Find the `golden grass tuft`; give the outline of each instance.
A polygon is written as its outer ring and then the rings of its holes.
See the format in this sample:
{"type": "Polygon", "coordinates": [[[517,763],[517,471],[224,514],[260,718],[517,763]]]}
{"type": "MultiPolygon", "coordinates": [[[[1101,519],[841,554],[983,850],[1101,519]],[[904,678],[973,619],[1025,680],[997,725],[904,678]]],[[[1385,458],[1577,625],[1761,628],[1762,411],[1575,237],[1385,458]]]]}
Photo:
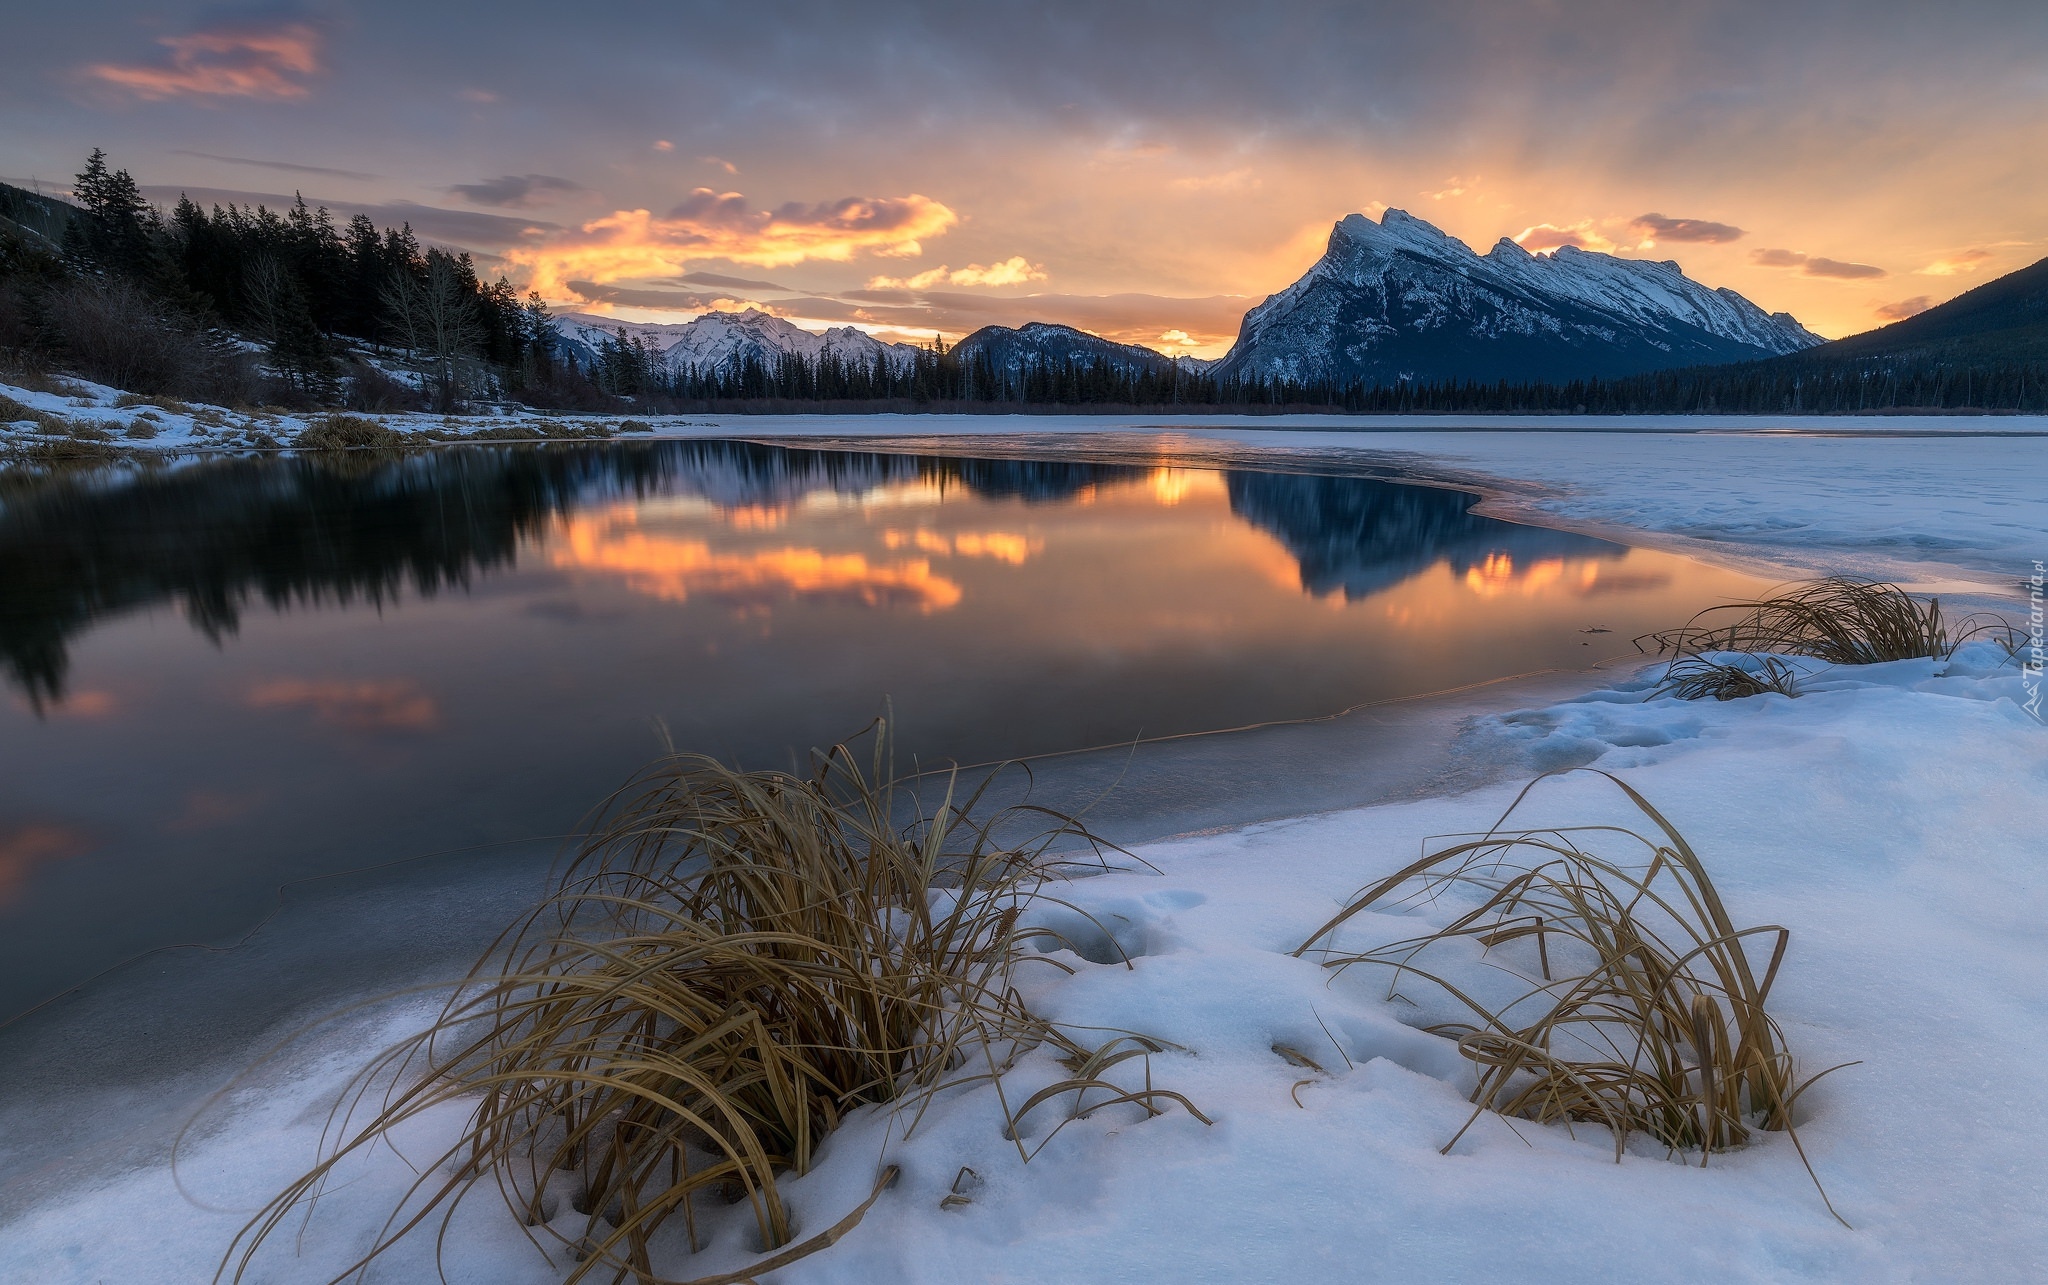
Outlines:
{"type": "Polygon", "coordinates": [[[1894,584],[1848,577],[1830,577],[1788,586],[1760,600],[1705,608],[1680,628],[1644,635],[1637,644],[1654,643],[1657,650],[1695,656],[1705,652],[1736,652],[1807,656],[1832,664],[1852,665],[1949,655],[1954,645],[1937,597],[1920,600],[1894,584]]]}
{"type": "Polygon", "coordinates": [[[1786,1132],[1805,1161],[1791,1120],[1794,1103],[1819,1076],[1801,1079],[1766,1004],[1790,937],[1776,925],[1737,927],[1697,855],[1671,823],[1631,786],[1602,771],[1649,824],[1650,835],[1613,825],[1515,830],[1508,823],[1542,778],[1529,784],[1488,833],[1451,843],[1367,888],[1294,953],[1317,953],[1333,971],[1367,964],[1392,969],[1389,998],[1408,998],[1401,989],[1427,986],[1429,1001],[1456,1016],[1424,1028],[1452,1039],[1478,1072],[1473,1115],[1443,1149],[1447,1152],[1486,1111],[1548,1123],[1597,1123],[1611,1130],[1618,1162],[1631,1135],[1647,1135],[1675,1154],[1696,1150],[1703,1167],[1713,1153],[1742,1146],[1756,1129],[1786,1132]],[[1361,912],[1476,894],[1477,904],[1434,932],[1359,951],[1330,946],[1331,933],[1361,912]],[[1599,855],[1582,844],[1591,840],[1632,849],[1626,860],[1599,855]],[[1751,963],[1752,944],[1770,950],[1761,974],[1751,963]]]}
{"type": "Polygon", "coordinates": [[[738,771],[701,756],[675,756],[653,765],[610,800],[548,900],[500,938],[430,1029],[382,1054],[337,1106],[324,1158],[248,1224],[224,1257],[220,1274],[240,1280],[263,1242],[321,1190],[336,1166],[443,1103],[473,1106],[466,1133],[442,1155],[419,1166],[422,1176],[352,1273],[483,1186],[496,1186],[537,1246],[551,1240],[577,1260],[568,1278],[658,1283],[657,1256],[698,1248],[697,1220],[707,1201],[746,1203],[770,1258],[726,1279],[745,1279],[836,1242],[882,1194],[894,1170],[885,1168],[866,1204],[798,1245],[777,1178],[809,1170],[823,1141],[852,1110],[889,1102],[915,1117],[940,1089],[995,1081],[1025,1049],[1050,1044],[1072,1075],[1005,1113],[1012,1139],[1032,1111],[1064,1100],[1068,1120],[1122,1101],[1156,1115],[1185,1098],[1157,1088],[1123,1089],[1109,1080],[1111,1068],[1164,1046],[1126,1033],[1091,1049],[1027,1010],[1012,983],[1017,965],[1049,956],[1021,948],[1051,932],[1021,926],[1024,914],[1069,867],[1059,844],[1101,863],[1104,849],[1075,821],[1043,810],[1010,808],[976,820],[982,790],[960,799],[951,780],[932,814],[904,825],[886,770],[884,727],[866,771],[844,744],[818,756],[813,775],[738,771]],[[548,1188],[568,1182],[575,1219],[566,1233],[548,1188]],[[1020,822],[1041,830],[1022,845],[996,838],[1020,822]],[[685,1235],[654,1239],[675,1219],[685,1235]]]}
{"type": "Polygon", "coordinates": [[[332,414],[300,431],[294,443],[298,450],[343,450],[360,449],[383,450],[394,449],[403,443],[403,435],[380,422],[359,416],[332,414]]]}
{"type": "Polygon", "coordinates": [[[1798,697],[1797,672],[1776,656],[1763,656],[1748,664],[1691,655],[1678,658],[1668,665],[1658,685],[1651,692],[1652,697],[1670,695],[1689,700],[1710,698],[1725,701],[1769,693],[1798,697]]]}

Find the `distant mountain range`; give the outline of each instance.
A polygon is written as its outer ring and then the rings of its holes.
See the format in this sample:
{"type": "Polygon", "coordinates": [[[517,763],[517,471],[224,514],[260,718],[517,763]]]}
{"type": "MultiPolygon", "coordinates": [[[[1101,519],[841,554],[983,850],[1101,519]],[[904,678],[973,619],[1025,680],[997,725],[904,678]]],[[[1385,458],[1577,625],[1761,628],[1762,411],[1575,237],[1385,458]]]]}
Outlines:
{"type": "MultiPolygon", "coordinates": [[[[1786,313],[1768,314],[1731,289],[1710,289],[1688,278],[1676,263],[1625,259],[1569,247],[1535,256],[1506,238],[1483,256],[1418,217],[1389,209],[1378,223],[1354,214],[1334,226],[1325,255],[1298,282],[1249,311],[1231,352],[1216,361],[1171,357],[1140,345],[1121,344],[1063,325],[1033,322],[1018,328],[987,326],[968,335],[954,348],[955,357],[1014,376],[1033,366],[1105,366],[1123,375],[1158,375],[1171,368],[1243,381],[1288,380],[1304,384],[1561,380],[1752,360],[1797,352],[1824,342],[1786,313]]],[[[770,367],[784,354],[908,366],[918,348],[879,341],[851,326],[815,333],[751,308],[740,313],[710,312],[686,324],[624,326],[675,371],[724,372],[752,359],[770,367]]],[[[589,355],[622,324],[602,317],[570,313],[556,326],[579,359],[589,355]]]]}
{"type": "Polygon", "coordinates": [[[564,314],[555,318],[555,328],[571,354],[583,363],[595,358],[602,343],[621,330],[659,356],[673,372],[693,367],[708,374],[738,367],[751,359],[771,368],[780,357],[794,354],[812,362],[826,355],[868,366],[880,359],[898,368],[910,365],[918,349],[912,345],[883,342],[850,325],[815,333],[754,308],[739,313],[710,311],[686,323],[631,323],[585,314],[564,314]]]}

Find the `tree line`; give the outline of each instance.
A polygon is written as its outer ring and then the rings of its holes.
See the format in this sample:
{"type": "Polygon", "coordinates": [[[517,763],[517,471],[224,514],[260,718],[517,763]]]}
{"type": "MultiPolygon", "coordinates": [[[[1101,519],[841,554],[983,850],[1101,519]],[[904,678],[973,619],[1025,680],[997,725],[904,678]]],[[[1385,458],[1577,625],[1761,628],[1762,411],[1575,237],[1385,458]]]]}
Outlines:
{"type": "Polygon", "coordinates": [[[53,358],[81,374],[135,391],[207,396],[226,386],[241,399],[381,409],[430,408],[447,413],[476,395],[575,405],[603,400],[574,366],[559,359],[549,312],[538,296],[481,276],[470,254],[423,245],[408,225],[382,228],[360,213],[343,222],[299,198],[283,211],[230,204],[206,209],[184,196],[166,213],[145,200],[133,178],[95,149],[72,187],[75,198],[56,237],[16,219],[0,238],[0,344],[21,354],[53,358]],[[382,350],[415,377],[400,381],[360,356],[363,345],[382,350]]]}
{"type": "Polygon", "coordinates": [[[842,406],[942,403],[998,409],[1019,406],[1265,411],[1319,410],[1357,414],[1456,413],[1613,414],[1831,414],[1906,410],[2048,412],[2048,360],[1974,362],[1936,355],[1823,360],[1790,358],[1551,383],[1495,381],[1401,381],[1390,384],[1225,377],[1167,361],[1148,368],[1100,359],[1021,360],[1014,368],[1000,368],[985,350],[962,355],[939,340],[897,360],[850,360],[840,355],[753,357],[713,366],[665,365],[661,353],[622,331],[601,341],[590,364],[592,381],[608,393],[667,410],[769,408],[816,402],[842,406]]]}

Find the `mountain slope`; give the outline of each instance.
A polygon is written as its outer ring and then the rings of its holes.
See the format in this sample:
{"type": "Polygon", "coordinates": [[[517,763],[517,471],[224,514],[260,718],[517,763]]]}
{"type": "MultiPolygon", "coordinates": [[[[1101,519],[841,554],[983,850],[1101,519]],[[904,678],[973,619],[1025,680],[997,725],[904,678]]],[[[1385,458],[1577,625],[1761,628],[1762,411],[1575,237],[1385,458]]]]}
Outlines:
{"type": "Polygon", "coordinates": [[[2048,258],[1975,288],[1939,306],[1881,328],[1828,343],[1800,354],[1811,361],[1891,359],[1930,360],[1977,363],[2048,360],[2048,258]]]}
{"type": "Polygon", "coordinates": [[[1769,315],[1732,290],[1712,290],[1686,277],[1675,263],[1631,260],[1568,248],[1539,257],[1504,239],[1483,257],[1423,220],[1390,208],[1378,224],[1355,213],[1334,226],[1325,255],[1302,279],[1248,312],[1235,345],[1217,368],[1226,377],[1385,384],[1403,380],[1552,381],[1762,358],[1796,351],[1822,342],[1786,314],[1769,315]]]}
{"type": "Polygon", "coordinates": [[[81,212],[75,205],[57,198],[44,195],[0,182],[0,229],[9,229],[28,236],[33,243],[49,248],[55,248],[61,243],[66,225],[81,212]]]}
{"type": "Polygon", "coordinates": [[[1163,374],[1175,364],[1174,359],[1147,347],[1117,343],[1065,325],[1031,322],[1018,329],[990,324],[965,336],[952,351],[963,364],[986,359],[999,372],[1014,376],[1033,366],[1056,366],[1070,362],[1078,368],[1105,365],[1121,374],[1163,374]]]}

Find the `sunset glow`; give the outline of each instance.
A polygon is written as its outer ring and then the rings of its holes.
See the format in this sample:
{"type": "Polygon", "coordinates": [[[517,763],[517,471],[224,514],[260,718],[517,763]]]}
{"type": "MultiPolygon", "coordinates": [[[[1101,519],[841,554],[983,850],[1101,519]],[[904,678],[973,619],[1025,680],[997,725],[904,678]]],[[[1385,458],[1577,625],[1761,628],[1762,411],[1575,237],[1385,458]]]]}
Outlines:
{"type": "Polygon", "coordinates": [[[1485,4],[1423,10],[1385,5],[1245,26],[1199,4],[1163,24],[1112,5],[1025,24],[964,10],[940,22],[806,5],[778,20],[699,6],[657,16],[357,1],[344,19],[233,17],[190,3],[114,21],[63,5],[20,14],[0,61],[8,121],[0,178],[65,177],[96,144],[133,169],[149,196],[289,205],[294,193],[467,249],[559,306],[675,322],[714,307],[758,306],[812,328],[855,323],[907,337],[1042,320],[1200,356],[1226,350],[1246,309],[1299,277],[1345,213],[1408,208],[1482,251],[1505,235],[1536,251],[1569,245],[1661,261],[1837,336],[1909,313],[2048,254],[2048,176],[2016,159],[2048,153],[2048,95],[2039,74],[2048,27],[2042,7],[1880,5],[1847,24],[1808,7],[1763,9],[1740,0],[1646,11],[1599,6],[1529,29],[1485,4]],[[463,47],[466,80],[390,52],[401,27],[407,48],[463,47]],[[888,57],[868,55],[880,30],[893,31],[888,57]]]}

